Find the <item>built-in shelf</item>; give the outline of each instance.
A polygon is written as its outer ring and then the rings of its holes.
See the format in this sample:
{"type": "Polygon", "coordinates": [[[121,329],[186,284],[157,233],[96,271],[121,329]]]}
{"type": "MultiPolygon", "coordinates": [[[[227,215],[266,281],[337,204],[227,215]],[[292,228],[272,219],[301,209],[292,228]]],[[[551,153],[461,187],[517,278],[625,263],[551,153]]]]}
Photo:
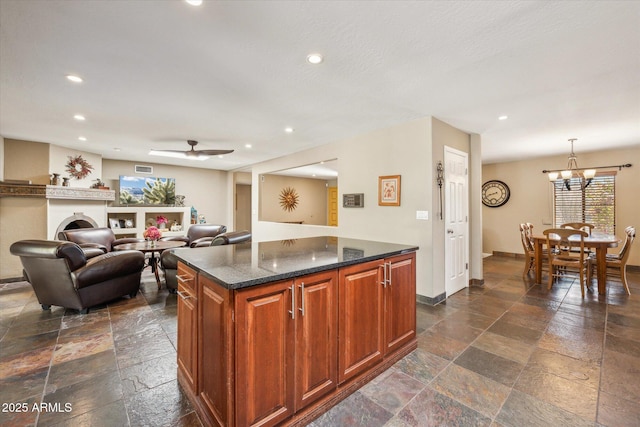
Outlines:
{"type": "Polygon", "coordinates": [[[161,230],[163,237],[176,236],[185,235],[187,230],[190,225],[190,219],[191,207],[185,207],[150,206],[138,207],[128,206],[124,207],[107,207],[108,225],[118,237],[143,237],[142,234],[149,225],[157,226],[156,221],[157,216],[161,215],[168,219],[169,222],[166,229],[161,230]],[[170,231],[170,227],[174,222],[182,226],[182,230],[178,231],[170,231]]]}

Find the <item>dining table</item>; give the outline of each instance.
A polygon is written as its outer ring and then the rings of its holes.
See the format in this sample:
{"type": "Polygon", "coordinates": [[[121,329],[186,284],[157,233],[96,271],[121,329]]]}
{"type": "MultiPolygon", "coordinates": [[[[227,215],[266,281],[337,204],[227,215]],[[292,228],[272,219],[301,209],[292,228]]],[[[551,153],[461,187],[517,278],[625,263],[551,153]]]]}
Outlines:
{"type": "Polygon", "coordinates": [[[182,241],[161,241],[148,241],[122,244],[115,246],[114,250],[136,250],[145,254],[149,253],[148,264],[155,276],[158,289],[161,289],[161,282],[159,272],[158,260],[160,259],[160,255],[164,250],[181,247],[186,245],[186,242],[182,241]],[[156,256],[156,252],[159,254],[156,256]]]}
{"type": "MultiPolygon", "coordinates": [[[[613,248],[618,246],[621,241],[617,236],[600,232],[593,231],[590,235],[584,237],[584,248],[595,249],[597,272],[598,294],[606,294],[606,256],[608,248],[613,248]]],[[[543,248],[547,241],[546,235],[533,235],[532,238],[534,244],[535,264],[536,283],[541,283],[542,279],[542,274],[543,248]]],[[[578,235],[574,235],[569,238],[570,244],[574,242],[576,246],[580,246],[580,239],[578,235]]]]}

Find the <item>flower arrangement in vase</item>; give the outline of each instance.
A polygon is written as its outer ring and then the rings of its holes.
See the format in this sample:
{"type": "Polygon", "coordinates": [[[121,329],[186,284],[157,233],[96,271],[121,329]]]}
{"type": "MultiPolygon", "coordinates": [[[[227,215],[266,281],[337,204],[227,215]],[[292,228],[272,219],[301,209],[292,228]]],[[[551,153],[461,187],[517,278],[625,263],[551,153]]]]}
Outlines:
{"type": "Polygon", "coordinates": [[[160,229],[165,229],[168,222],[168,219],[164,216],[160,215],[156,217],[156,222],[157,224],[160,229]]]}
{"type": "Polygon", "coordinates": [[[161,231],[156,227],[154,226],[149,226],[143,233],[143,237],[148,241],[149,241],[152,246],[154,246],[156,241],[160,239],[162,235],[161,231]]]}

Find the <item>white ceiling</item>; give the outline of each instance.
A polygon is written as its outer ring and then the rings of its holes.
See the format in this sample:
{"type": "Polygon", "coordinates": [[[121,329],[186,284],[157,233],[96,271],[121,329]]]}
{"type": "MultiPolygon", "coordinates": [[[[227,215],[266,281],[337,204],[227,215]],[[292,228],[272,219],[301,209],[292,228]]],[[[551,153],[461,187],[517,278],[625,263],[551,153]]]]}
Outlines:
{"type": "Polygon", "coordinates": [[[640,1],[328,1],[206,1],[198,8],[181,1],[0,0],[0,135],[9,138],[46,142],[101,154],[104,158],[178,164],[229,170],[426,116],[434,116],[462,130],[481,134],[483,163],[570,152],[568,138],[577,137],[576,153],[627,146],[640,146],[640,1]],[[237,151],[226,156],[198,162],[147,156],[150,149],[188,149],[186,139],[200,140],[199,149],[233,148],[237,151]],[[304,60],[310,52],[321,52],[326,60],[314,67],[304,60]],[[84,77],[84,83],[74,85],[64,78],[68,73],[84,77]],[[74,113],[87,116],[85,123],[73,121],[74,113]],[[291,135],[283,132],[287,125],[296,129],[291,135]],[[509,115],[508,120],[498,121],[499,115],[509,115]]]}

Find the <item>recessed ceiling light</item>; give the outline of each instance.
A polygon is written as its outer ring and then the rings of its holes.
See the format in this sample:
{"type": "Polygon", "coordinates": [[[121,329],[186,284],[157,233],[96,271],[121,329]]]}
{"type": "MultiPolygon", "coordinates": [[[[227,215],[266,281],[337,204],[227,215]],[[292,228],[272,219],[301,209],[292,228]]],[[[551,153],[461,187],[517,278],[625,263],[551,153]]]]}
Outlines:
{"type": "Polygon", "coordinates": [[[77,115],[74,115],[74,119],[78,121],[84,121],[86,120],[85,116],[79,114],[75,114],[77,115]]]}
{"type": "Polygon", "coordinates": [[[250,144],[245,144],[245,148],[252,148],[252,145],[250,144]]]}
{"type": "Polygon", "coordinates": [[[294,131],[295,130],[291,127],[287,127],[283,130],[287,133],[293,133],[294,131]]]}
{"type": "Polygon", "coordinates": [[[113,148],[113,150],[117,152],[121,151],[121,149],[117,147],[113,148]]]}
{"type": "Polygon", "coordinates": [[[81,77],[74,75],[67,75],[66,78],[70,81],[75,83],[79,83],[83,82],[83,79],[81,77]]]}
{"type": "Polygon", "coordinates": [[[508,116],[506,115],[501,115],[503,116],[499,116],[498,119],[500,120],[504,120],[508,119],[508,116]]]}
{"type": "Polygon", "coordinates": [[[87,141],[87,138],[83,136],[80,136],[79,135],[78,140],[83,141],[87,141]]]}
{"type": "Polygon", "coordinates": [[[312,53],[307,56],[307,62],[314,65],[319,64],[323,62],[323,57],[321,54],[317,53],[312,53]]]}
{"type": "Polygon", "coordinates": [[[201,0],[185,0],[186,2],[187,3],[193,6],[199,6],[201,5],[203,1],[201,0]]]}

